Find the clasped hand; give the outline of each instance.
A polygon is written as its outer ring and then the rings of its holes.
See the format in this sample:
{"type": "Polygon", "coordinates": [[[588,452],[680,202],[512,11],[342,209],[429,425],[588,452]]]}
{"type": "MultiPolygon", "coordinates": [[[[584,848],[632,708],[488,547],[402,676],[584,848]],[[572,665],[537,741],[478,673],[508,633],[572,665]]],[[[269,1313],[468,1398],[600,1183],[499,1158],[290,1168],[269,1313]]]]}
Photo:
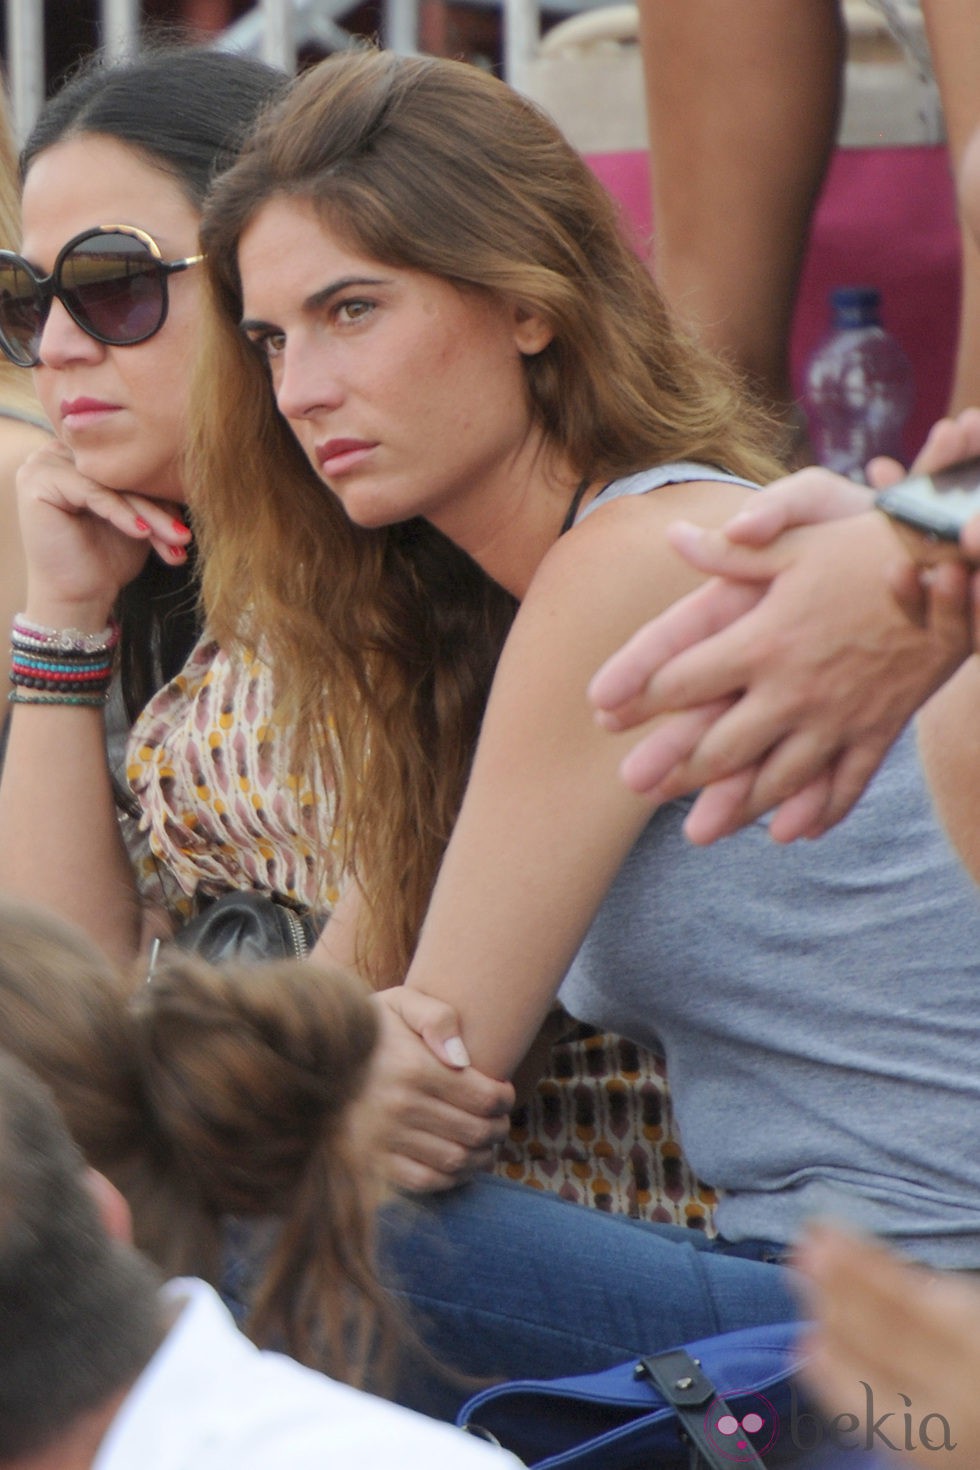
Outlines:
{"type": "Polygon", "coordinates": [[[515,1103],[512,1084],[489,1078],[470,1065],[453,1009],[413,988],[399,985],[374,995],[380,1022],[380,1035],[365,1093],[375,1114],[375,1139],[385,1176],[393,1186],[419,1193],[450,1189],[492,1164],[495,1146],[505,1138],[509,1129],[509,1114],[515,1103]]]}
{"type": "Polygon", "coordinates": [[[102,625],[120,590],[138,575],[152,549],[170,566],[185,562],[191,533],[181,520],[182,508],[177,504],[107,487],[81,474],[68,447],[55,440],[29,455],[17,474],[18,508],[30,593],[38,614],[53,621],[62,606],[70,618],[74,609],[80,618],[90,613],[93,623],[102,625]]]}
{"type": "MultiPolygon", "coordinates": [[[[826,470],[810,468],[762,490],[722,532],[705,532],[680,522],[668,532],[677,552],[712,579],[638,632],[597,674],[588,690],[600,722],[617,731],[663,716],[625,758],[620,771],[628,787],[662,801],[701,789],[684,826],[690,841],[706,844],[771,811],[770,833],[779,842],[818,836],[846,816],[907,720],[971,653],[975,634],[969,569],[953,561],[923,570],[910,559],[892,524],[872,509],[872,492],[826,470]]],[[[937,424],[915,467],[933,470],[980,452],[980,411],[937,424]]],[[[879,461],[868,468],[876,488],[892,483],[905,472],[892,461],[879,461]]]]}

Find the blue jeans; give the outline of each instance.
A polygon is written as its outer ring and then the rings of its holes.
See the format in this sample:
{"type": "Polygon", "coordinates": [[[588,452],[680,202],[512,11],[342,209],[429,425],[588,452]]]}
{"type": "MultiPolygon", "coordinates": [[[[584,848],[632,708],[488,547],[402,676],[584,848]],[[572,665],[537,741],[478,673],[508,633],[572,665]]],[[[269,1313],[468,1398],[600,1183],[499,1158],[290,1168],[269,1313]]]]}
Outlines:
{"type": "MultiPolygon", "coordinates": [[[[482,1379],[561,1376],[600,1370],[631,1358],[737,1328],[793,1319],[799,1314],[789,1269],[768,1260],[779,1249],[761,1241],[729,1246],[682,1227],[639,1222],[569,1203],[554,1195],[487,1175],[449,1193],[392,1203],[381,1214],[381,1253],[385,1277],[404,1302],[410,1321],[431,1353],[460,1373],[482,1379]]],[[[476,1385],[448,1375],[444,1380],[419,1361],[411,1361],[400,1377],[395,1396],[406,1405],[449,1420],[476,1385]]]]}

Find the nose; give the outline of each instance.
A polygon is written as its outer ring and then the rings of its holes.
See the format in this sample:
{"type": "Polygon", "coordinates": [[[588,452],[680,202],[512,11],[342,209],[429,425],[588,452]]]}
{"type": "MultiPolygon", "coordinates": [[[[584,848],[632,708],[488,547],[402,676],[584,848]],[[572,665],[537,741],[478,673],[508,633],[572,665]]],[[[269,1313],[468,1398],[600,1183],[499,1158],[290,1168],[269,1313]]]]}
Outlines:
{"type": "Polygon", "coordinates": [[[84,332],[57,298],[53,298],[41,334],[38,351],[42,366],[57,368],[74,361],[98,361],[106,351],[105,346],[84,332]]]}
{"type": "Polygon", "coordinates": [[[293,421],[310,419],[320,412],[331,412],[344,402],[345,390],[331,355],[325,348],[305,343],[291,343],[287,341],[279,357],[273,360],[272,369],[274,390],[278,408],[285,418],[293,421]]]}

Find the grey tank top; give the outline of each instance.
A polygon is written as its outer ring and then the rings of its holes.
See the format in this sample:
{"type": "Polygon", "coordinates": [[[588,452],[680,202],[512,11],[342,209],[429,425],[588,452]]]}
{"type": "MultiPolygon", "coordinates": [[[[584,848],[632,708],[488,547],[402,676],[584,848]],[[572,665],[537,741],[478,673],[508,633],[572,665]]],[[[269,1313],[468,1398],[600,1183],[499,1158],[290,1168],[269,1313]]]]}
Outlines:
{"type": "MultiPolygon", "coordinates": [[[[850,817],[820,840],[783,847],[770,840],[763,820],[708,848],[693,848],[680,831],[692,799],[670,803],[655,813],[619,871],[561,988],[561,1000],[573,1016],[663,1052],[685,1152],[700,1177],[721,1191],[717,1227],[728,1239],[762,1238],[790,1243],[807,1217],[833,1215],[881,1235],[929,1265],[980,1269],[980,896],[933,813],[912,730],[908,727],[850,817]]],[[[582,514],[589,515],[615,497],[642,493],[678,480],[732,479],[702,466],[682,465],[614,482],[582,514]]]]}

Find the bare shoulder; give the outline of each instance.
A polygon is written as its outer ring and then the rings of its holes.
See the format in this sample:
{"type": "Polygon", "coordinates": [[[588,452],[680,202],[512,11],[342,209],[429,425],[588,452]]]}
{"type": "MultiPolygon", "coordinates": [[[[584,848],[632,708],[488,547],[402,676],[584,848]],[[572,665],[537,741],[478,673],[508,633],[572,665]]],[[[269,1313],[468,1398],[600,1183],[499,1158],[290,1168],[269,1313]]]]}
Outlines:
{"type": "Polygon", "coordinates": [[[670,547],[664,532],[673,521],[684,518],[704,527],[723,526],[752,492],[737,486],[712,480],[668,485],[644,495],[623,497],[600,505],[552,547],[537,570],[521,611],[525,615],[553,615],[558,608],[579,607],[583,618],[607,626],[614,636],[634,631],[637,621],[651,618],[691,590],[703,578],[670,547]]]}

